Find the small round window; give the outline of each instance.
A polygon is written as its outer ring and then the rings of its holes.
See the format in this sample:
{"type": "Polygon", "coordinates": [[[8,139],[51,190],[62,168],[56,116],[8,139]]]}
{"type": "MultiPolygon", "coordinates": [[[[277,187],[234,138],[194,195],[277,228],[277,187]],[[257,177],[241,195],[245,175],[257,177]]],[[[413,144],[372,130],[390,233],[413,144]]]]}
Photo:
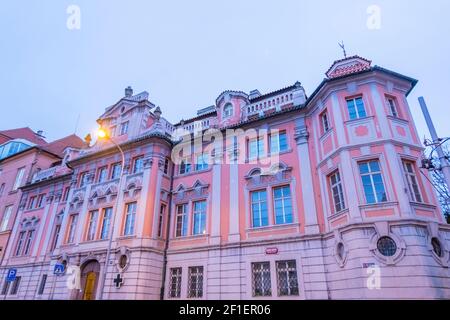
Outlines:
{"type": "Polygon", "coordinates": [[[431,242],[433,249],[434,252],[437,256],[441,258],[443,254],[442,249],[441,243],[440,243],[439,239],[435,238],[432,238],[431,242]]]}
{"type": "Polygon", "coordinates": [[[388,237],[385,236],[380,238],[377,243],[377,248],[378,250],[383,256],[390,257],[394,256],[397,250],[397,246],[395,242],[392,238],[388,237]]]}
{"type": "Polygon", "coordinates": [[[337,249],[337,254],[339,258],[339,259],[343,260],[345,252],[345,248],[343,243],[341,241],[339,244],[338,242],[337,249]]]}
{"type": "Polygon", "coordinates": [[[125,268],[128,262],[128,259],[126,255],[121,255],[120,259],[119,260],[119,265],[121,269],[125,268]]]}

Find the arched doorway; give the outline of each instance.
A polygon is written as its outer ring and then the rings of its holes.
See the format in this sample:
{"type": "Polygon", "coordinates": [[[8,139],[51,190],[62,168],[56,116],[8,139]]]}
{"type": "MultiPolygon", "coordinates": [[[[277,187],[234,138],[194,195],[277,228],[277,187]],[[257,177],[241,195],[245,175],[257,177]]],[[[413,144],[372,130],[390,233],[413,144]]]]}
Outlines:
{"type": "Polygon", "coordinates": [[[77,298],[80,300],[95,300],[96,296],[97,288],[99,280],[100,269],[100,265],[98,261],[94,260],[90,260],[84,264],[84,265],[81,269],[81,286],[82,290],[77,298]]]}

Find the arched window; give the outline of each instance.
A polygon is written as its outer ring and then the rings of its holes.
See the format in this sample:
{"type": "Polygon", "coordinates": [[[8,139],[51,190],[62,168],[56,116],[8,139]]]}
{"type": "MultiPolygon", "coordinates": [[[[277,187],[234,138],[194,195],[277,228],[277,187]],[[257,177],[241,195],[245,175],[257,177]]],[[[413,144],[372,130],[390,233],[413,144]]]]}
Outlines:
{"type": "Polygon", "coordinates": [[[223,111],[223,118],[227,118],[232,116],[233,114],[233,107],[231,103],[228,103],[224,106],[223,111]]]}

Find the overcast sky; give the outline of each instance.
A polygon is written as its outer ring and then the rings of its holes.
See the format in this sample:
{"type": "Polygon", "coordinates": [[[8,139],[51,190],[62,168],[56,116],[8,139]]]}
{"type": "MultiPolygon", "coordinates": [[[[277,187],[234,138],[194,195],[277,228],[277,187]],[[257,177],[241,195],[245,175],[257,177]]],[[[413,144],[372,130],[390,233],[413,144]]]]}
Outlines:
{"type": "Polygon", "coordinates": [[[449,96],[450,88],[450,0],[384,0],[333,1],[317,0],[276,1],[248,0],[206,1],[92,0],[13,0],[0,3],[0,88],[1,98],[0,129],[28,126],[35,130],[43,130],[50,141],[75,132],[83,137],[97,125],[95,121],[105,108],[122,98],[124,88],[130,84],[136,92],[147,90],[150,94],[150,100],[161,107],[164,116],[173,122],[194,116],[197,109],[211,105],[223,90],[232,89],[248,92],[256,87],[263,93],[290,85],[299,79],[309,95],[317,87],[331,63],[344,56],[337,43],[344,39],[349,55],[356,54],[371,59],[373,63],[418,79],[419,83],[408,99],[421,136],[428,135],[417,99],[421,95],[425,96],[440,136],[450,136],[449,96]],[[67,19],[74,16],[66,13],[69,5],[77,5],[81,11],[80,29],[68,29],[67,19]],[[379,28],[375,11],[366,12],[372,4],[381,10],[379,28]]]}

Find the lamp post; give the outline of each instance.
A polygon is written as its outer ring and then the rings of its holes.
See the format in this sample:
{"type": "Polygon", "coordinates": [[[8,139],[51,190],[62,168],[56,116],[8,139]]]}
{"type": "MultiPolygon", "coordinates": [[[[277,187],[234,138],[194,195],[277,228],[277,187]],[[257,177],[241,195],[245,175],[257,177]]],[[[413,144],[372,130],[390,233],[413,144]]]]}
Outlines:
{"type": "Polygon", "coordinates": [[[100,294],[100,300],[103,300],[103,296],[105,288],[106,279],[107,273],[107,269],[109,265],[112,244],[114,232],[116,215],[119,204],[119,196],[121,191],[122,179],[124,175],[125,156],[123,151],[121,147],[111,139],[109,135],[104,129],[100,128],[98,131],[98,138],[110,141],[119,151],[122,159],[121,164],[121,168],[119,181],[118,186],[118,192],[113,210],[113,216],[112,214],[111,224],[109,232],[109,238],[107,251],[105,263],[101,279],[100,294]]]}

